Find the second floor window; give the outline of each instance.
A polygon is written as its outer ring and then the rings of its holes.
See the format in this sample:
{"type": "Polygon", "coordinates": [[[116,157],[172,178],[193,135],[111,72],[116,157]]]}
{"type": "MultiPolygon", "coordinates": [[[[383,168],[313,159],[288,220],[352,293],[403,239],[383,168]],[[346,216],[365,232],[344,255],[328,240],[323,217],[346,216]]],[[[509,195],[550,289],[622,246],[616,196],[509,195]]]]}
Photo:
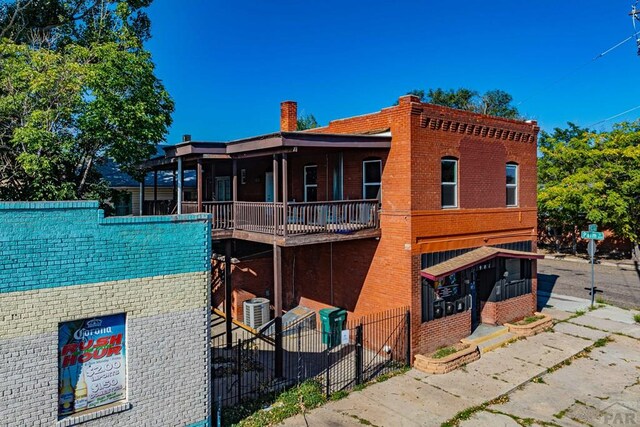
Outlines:
{"type": "Polygon", "coordinates": [[[380,199],[381,182],[382,164],[382,160],[376,159],[378,160],[367,160],[363,161],[363,199],[380,199]]]}
{"type": "Polygon", "coordinates": [[[506,164],[506,206],[517,206],[518,202],[517,192],[518,182],[518,166],[515,164],[506,164]]]}
{"type": "Polygon", "coordinates": [[[317,165],[308,165],[304,167],[304,202],[313,202],[317,201],[317,165]]]}
{"type": "Polygon", "coordinates": [[[454,208],[458,206],[457,188],[458,172],[458,161],[455,159],[442,159],[441,164],[441,206],[444,208],[454,208]]]}

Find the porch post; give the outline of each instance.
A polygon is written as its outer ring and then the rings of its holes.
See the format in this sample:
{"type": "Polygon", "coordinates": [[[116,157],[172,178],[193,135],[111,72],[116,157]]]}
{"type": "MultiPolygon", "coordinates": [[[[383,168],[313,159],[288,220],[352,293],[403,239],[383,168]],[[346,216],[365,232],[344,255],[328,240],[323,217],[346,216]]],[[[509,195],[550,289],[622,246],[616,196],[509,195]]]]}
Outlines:
{"type": "Polygon", "coordinates": [[[237,202],[237,159],[233,159],[232,164],[232,176],[233,174],[232,182],[232,199],[234,203],[237,202]]]}
{"type": "Polygon", "coordinates": [[[273,183],[274,223],[274,241],[273,245],[274,259],[274,309],[276,317],[280,317],[282,314],[282,261],[281,247],[277,245],[275,238],[278,234],[279,220],[279,213],[277,208],[279,188],[278,187],[278,162],[277,155],[273,154],[273,183]]]}
{"type": "Polygon", "coordinates": [[[158,171],[156,170],[154,170],[154,208],[157,203],[157,199],[158,193],[157,195],[158,187],[158,171]]]}
{"type": "Polygon", "coordinates": [[[173,169],[172,172],[172,183],[173,187],[172,198],[173,200],[177,200],[177,190],[176,173],[176,169],[173,169]]]}
{"type": "Polygon", "coordinates": [[[237,208],[236,204],[237,200],[237,159],[232,159],[232,176],[233,174],[232,183],[232,202],[233,200],[232,209],[232,214],[233,228],[235,228],[235,224],[237,217],[237,208]]]}
{"type": "Polygon", "coordinates": [[[226,342],[226,346],[229,350],[232,346],[232,329],[231,306],[232,291],[231,272],[231,239],[227,239],[225,242],[225,303],[225,322],[226,342]]]}
{"type": "Polygon", "coordinates": [[[282,280],[281,269],[282,261],[281,248],[274,240],[273,247],[274,277],[274,311],[275,317],[280,317],[282,314],[282,280]]]}
{"type": "Polygon", "coordinates": [[[140,216],[144,215],[144,202],[145,182],[146,174],[144,174],[140,182],[140,186],[139,203],[140,204],[139,211],[140,216]]]}
{"type": "Polygon", "coordinates": [[[273,157],[273,199],[273,212],[274,232],[274,236],[278,234],[278,228],[279,226],[277,205],[278,199],[278,164],[277,155],[274,154],[273,157]]]}
{"type": "Polygon", "coordinates": [[[178,156],[178,167],[177,174],[178,178],[177,193],[177,213],[182,214],[183,187],[183,165],[182,158],[178,156]]]}
{"type": "Polygon", "coordinates": [[[212,198],[209,200],[219,200],[219,196],[216,193],[217,189],[216,188],[216,170],[215,163],[211,163],[210,173],[211,181],[211,188],[209,188],[208,195],[208,196],[212,198]]]}
{"type": "Polygon", "coordinates": [[[203,212],[202,208],[203,196],[203,171],[202,160],[200,157],[197,161],[197,169],[196,173],[197,177],[197,206],[198,212],[203,212]]]}
{"type": "Polygon", "coordinates": [[[282,154],[282,169],[283,181],[282,185],[283,211],[283,234],[286,239],[288,232],[288,205],[287,207],[288,199],[288,162],[287,153],[282,154]]]}

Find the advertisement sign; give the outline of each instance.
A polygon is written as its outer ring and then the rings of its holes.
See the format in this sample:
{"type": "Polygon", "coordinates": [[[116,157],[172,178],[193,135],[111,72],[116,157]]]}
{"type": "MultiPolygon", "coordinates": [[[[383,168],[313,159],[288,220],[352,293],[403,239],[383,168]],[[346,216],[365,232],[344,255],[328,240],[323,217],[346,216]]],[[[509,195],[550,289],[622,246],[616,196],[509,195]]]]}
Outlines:
{"type": "Polygon", "coordinates": [[[124,399],[126,392],[125,313],[67,322],[59,324],[58,346],[59,360],[59,417],[64,417],[124,399]]]}
{"type": "Polygon", "coordinates": [[[453,284],[455,285],[442,286],[436,289],[436,294],[440,300],[441,299],[457,296],[459,295],[459,287],[461,287],[457,284],[453,284]]]}

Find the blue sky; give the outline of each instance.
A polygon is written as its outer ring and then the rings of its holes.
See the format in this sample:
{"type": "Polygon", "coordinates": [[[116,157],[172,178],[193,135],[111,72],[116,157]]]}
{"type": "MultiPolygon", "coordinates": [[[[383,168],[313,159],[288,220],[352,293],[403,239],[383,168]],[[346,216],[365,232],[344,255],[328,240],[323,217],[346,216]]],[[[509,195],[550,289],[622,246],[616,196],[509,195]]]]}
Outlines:
{"type": "MultiPolygon", "coordinates": [[[[512,94],[522,114],[549,130],[570,121],[587,126],[640,105],[640,62],[633,39],[594,62],[593,58],[634,33],[629,13],[633,0],[580,1],[564,0],[456,2],[422,1],[247,0],[243,1],[155,0],[149,10],[153,39],[147,44],[157,65],[157,73],[175,101],[176,108],[167,142],[176,142],[187,132],[198,140],[230,140],[279,130],[279,103],[284,100],[297,100],[299,113],[313,113],[321,125],[331,120],[376,111],[392,104],[399,96],[414,88],[449,88],[466,87],[482,91],[499,88],[512,94]]],[[[633,120],[640,116],[640,109],[613,121],[633,120]]],[[[605,129],[610,123],[596,126],[605,129]]]]}

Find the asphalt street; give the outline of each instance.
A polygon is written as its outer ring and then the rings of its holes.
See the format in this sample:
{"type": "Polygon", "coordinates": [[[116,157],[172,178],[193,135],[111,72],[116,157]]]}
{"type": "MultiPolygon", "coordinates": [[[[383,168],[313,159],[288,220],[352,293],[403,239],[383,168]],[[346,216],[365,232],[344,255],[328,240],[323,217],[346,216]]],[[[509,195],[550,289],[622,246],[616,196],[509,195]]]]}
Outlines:
{"type": "MultiPolygon", "coordinates": [[[[543,259],[538,261],[538,289],[546,292],[583,298],[589,298],[589,292],[583,288],[591,286],[591,264],[567,261],[543,259]]],[[[616,267],[595,264],[595,285],[604,292],[596,295],[606,301],[623,308],[640,308],[640,272],[632,270],[626,270],[616,267]]]]}

